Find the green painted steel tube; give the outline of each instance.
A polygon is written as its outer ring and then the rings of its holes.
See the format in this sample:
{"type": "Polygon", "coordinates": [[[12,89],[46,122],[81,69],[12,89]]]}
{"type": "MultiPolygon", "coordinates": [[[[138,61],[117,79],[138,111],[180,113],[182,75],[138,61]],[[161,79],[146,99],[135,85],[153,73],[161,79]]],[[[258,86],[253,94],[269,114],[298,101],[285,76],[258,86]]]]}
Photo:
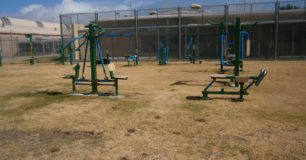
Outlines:
{"type": "MultiPolygon", "coordinates": [[[[91,67],[91,80],[92,90],[92,94],[96,94],[98,93],[97,84],[97,78],[96,61],[96,52],[95,35],[95,24],[89,24],[89,25],[85,27],[89,28],[89,33],[88,38],[90,42],[90,51],[91,67]]],[[[97,28],[99,28],[98,26],[97,28]]]]}
{"type": "MultiPolygon", "coordinates": [[[[236,33],[236,55],[234,65],[235,63],[234,70],[234,74],[235,76],[239,76],[240,62],[241,64],[240,60],[241,50],[241,36],[240,34],[241,30],[241,26],[240,19],[238,16],[236,19],[236,31],[235,29],[236,33]]],[[[238,83],[236,81],[235,86],[236,87],[238,87],[238,83]]]]}
{"type": "Polygon", "coordinates": [[[73,93],[76,93],[76,86],[75,77],[72,77],[72,83],[73,89],[73,93]]]}
{"type": "Polygon", "coordinates": [[[74,52],[73,54],[73,47],[71,43],[69,46],[69,52],[70,62],[71,66],[73,64],[73,60],[74,56],[73,57],[74,52]]]}
{"type": "Polygon", "coordinates": [[[115,79],[115,86],[116,96],[120,95],[119,94],[118,80],[119,79],[115,79]]]}
{"type": "Polygon", "coordinates": [[[31,66],[34,65],[34,60],[33,49],[32,38],[32,34],[26,34],[25,36],[28,38],[30,38],[30,52],[31,56],[30,63],[31,66]]]}
{"type": "Polygon", "coordinates": [[[244,88],[243,90],[244,86],[244,83],[239,83],[240,85],[240,92],[239,90],[240,96],[238,100],[242,101],[245,99],[243,98],[244,92],[244,88]]]}
{"type": "Polygon", "coordinates": [[[114,72],[112,71],[110,71],[110,75],[113,80],[114,78],[114,72]]]}
{"type": "Polygon", "coordinates": [[[75,70],[75,78],[78,78],[79,76],[80,65],[78,63],[77,65],[72,68],[75,70]]]}
{"type": "MultiPolygon", "coordinates": [[[[239,95],[242,94],[238,91],[234,92],[236,91],[205,91],[207,92],[203,91],[202,90],[203,96],[205,94],[209,95],[207,94],[228,94],[235,95],[239,95]]],[[[243,95],[247,95],[250,93],[246,92],[243,92],[243,95]]]]}
{"type": "Polygon", "coordinates": [[[2,57],[0,53],[0,66],[2,66],[2,57]]]}

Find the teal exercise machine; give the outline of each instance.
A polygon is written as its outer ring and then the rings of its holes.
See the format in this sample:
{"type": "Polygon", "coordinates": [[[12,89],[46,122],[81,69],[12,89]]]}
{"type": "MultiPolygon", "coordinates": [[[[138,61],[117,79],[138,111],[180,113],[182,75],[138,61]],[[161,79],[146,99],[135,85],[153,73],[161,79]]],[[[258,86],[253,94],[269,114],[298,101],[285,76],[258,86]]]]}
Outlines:
{"type": "Polygon", "coordinates": [[[190,63],[195,64],[196,58],[196,48],[197,42],[194,38],[193,40],[193,37],[190,37],[189,40],[189,51],[190,53],[188,59],[189,57],[190,63]]]}
{"type": "Polygon", "coordinates": [[[160,45],[158,57],[159,59],[159,65],[166,65],[169,61],[169,47],[171,43],[169,40],[166,47],[162,42],[163,41],[160,41],[160,45]]]}
{"type": "Polygon", "coordinates": [[[115,88],[116,95],[120,94],[119,93],[119,85],[118,81],[121,80],[126,80],[129,78],[125,76],[116,76],[114,75],[115,65],[109,61],[104,62],[100,45],[99,40],[101,38],[103,38],[103,36],[132,36],[129,34],[107,34],[102,27],[96,24],[89,24],[84,27],[88,28],[88,29],[85,34],[78,37],[69,42],[64,48],[66,48],[70,45],[75,41],[82,38],[85,39],[78,48],[79,48],[83,45],[86,44],[85,48],[85,52],[82,71],[81,77],[79,77],[80,75],[79,74],[80,66],[81,65],[77,64],[72,68],[76,71],[74,75],[69,75],[63,76],[63,78],[68,79],[72,79],[73,93],[76,93],[76,86],[79,85],[86,85],[91,86],[92,90],[91,94],[98,94],[98,86],[114,86],[115,88]],[[88,46],[89,46],[90,53],[91,75],[91,79],[89,79],[85,78],[84,73],[85,71],[88,46]],[[104,74],[104,79],[98,79],[97,76],[97,67],[96,69],[97,63],[96,56],[97,50],[101,61],[102,67],[104,74]],[[109,75],[106,73],[106,69],[105,67],[106,63],[108,65],[109,75]]]}
{"type": "Polygon", "coordinates": [[[257,23],[252,24],[254,25],[241,25],[240,19],[238,16],[236,19],[236,27],[234,31],[232,32],[225,32],[224,22],[218,23],[214,23],[208,22],[212,25],[219,26],[221,34],[220,39],[221,43],[220,56],[220,72],[223,73],[225,72],[224,67],[225,66],[234,66],[234,74],[235,76],[239,76],[239,72],[244,70],[243,69],[243,60],[244,62],[246,56],[250,56],[250,37],[249,33],[244,29],[253,28],[257,23]],[[235,35],[235,43],[227,42],[228,36],[231,35],[235,35]],[[235,44],[235,54],[231,54],[230,51],[234,46],[235,44]]]}
{"type": "Polygon", "coordinates": [[[126,61],[128,62],[128,66],[130,66],[130,61],[133,61],[133,65],[135,66],[138,65],[139,58],[138,53],[138,49],[136,49],[136,53],[134,54],[130,54],[132,55],[125,56],[126,61]]]}

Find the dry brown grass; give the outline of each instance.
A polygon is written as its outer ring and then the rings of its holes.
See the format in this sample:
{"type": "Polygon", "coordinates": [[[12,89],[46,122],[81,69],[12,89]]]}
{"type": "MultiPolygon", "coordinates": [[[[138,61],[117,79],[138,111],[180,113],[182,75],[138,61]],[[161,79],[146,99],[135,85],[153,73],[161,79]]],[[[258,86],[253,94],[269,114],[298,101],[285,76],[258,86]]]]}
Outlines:
{"type": "MultiPolygon", "coordinates": [[[[183,63],[172,63],[164,66],[160,66],[152,62],[142,62],[136,67],[127,67],[125,63],[116,63],[116,75],[129,75],[129,80],[120,82],[120,94],[124,97],[120,99],[114,99],[106,97],[91,97],[69,96],[71,89],[71,81],[59,78],[73,72],[70,65],[56,65],[52,63],[40,63],[32,67],[22,63],[13,65],[5,64],[0,69],[0,159],[125,159],[306,159],[306,83],[306,62],[267,62],[251,61],[245,63],[245,75],[257,75],[261,68],[265,68],[269,73],[260,86],[251,88],[250,94],[245,102],[239,103],[232,102],[230,98],[238,96],[229,96],[215,95],[213,100],[209,101],[195,100],[187,100],[191,96],[201,96],[201,90],[210,82],[209,74],[216,73],[218,67],[217,62],[204,62],[204,65],[183,63]],[[172,85],[179,81],[183,81],[182,85],[172,85]]],[[[99,92],[110,93],[115,91],[112,87],[99,88],[99,92]]],[[[90,92],[90,87],[80,87],[78,92],[90,92]]],[[[101,73],[101,65],[97,68],[101,73]]]]}

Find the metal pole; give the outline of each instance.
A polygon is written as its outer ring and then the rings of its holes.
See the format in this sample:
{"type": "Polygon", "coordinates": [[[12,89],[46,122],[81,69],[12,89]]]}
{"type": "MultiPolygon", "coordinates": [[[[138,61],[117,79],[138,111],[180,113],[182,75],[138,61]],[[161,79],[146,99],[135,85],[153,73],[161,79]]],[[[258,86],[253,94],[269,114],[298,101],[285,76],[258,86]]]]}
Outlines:
{"type": "MultiPolygon", "coordinates": [[[[240,62],[241,64],[240,60],[241,54],[241,34],[240,36],[241,27],[240,18],[236,18],[236,31],[235,29],[236,35],[236,55],[235,60],[234,64],[235,62],[235,67],[234,74],[235,76],[239,76],[240,62]]],[[[236,81],[235,86],[238,87],[238,83],[236,81]]]]}
{"type": "MultiPolygon", "coordinates": [[[[136,35],[135,40],[136,45],[135,43],[136,47],[136,50],[138,50],[138,56],[139,56],[140,51],[139,48],[139,39],[138,35],[139,37],[138,32],[138,10],[136,9],[134,10],[135,22],[135,31],[136,35]]],[[[138,58],[140,57],[136,57],[138,58]]]]}
{"type": "Polygon", "coordinates": [[[62,50],[64,46],[64,42],[63,27],[63,21],[61,13],[59,16],[60,20],[60,24],[61,36],[61,41],[62,41],[60,53],[61,55],[61,59],[60,57],[61,61],[61,64],[64,65],[65,61],[64,51],[62,50]]]}
{"type": "Polygon", "coordinates": [[[293,60],[294,53],[294,48],[295,50],[294,46],[295,47],[294,45],[295,33],[295,27],[293,23],[292,25],[292,34],[291,47],[291,57],[293,60]]]}
{"type": "Polygon", "coordinates": [[[44,56],[45,54],[45,47],[44,40],[40,40],[42,41],[43,53],[44,56]]]}
{"type": "Polygon", "coordinates": [[[90,51],[91,67],[91,80],[92,90],[92,94],[96,94],[98,93],[97,84],[97,78],[96,61],[96,52],[95,35],[95,31],[94,24],[90,24],[88,25],[89,31],[89,35],[90,47],[90,51]]]}
{"type": "Polygon", "coordinates": [[[179,24],[178,23],[179,29],[179,35],[178,33],[179,39],[179,43],[178,41],[179,45],[179,61],[181,61],[181,48],[182,50],[181,43],[181,8],[178,8],[178,12],[179,24]]]}
{"type": "Polygon", "coordinates": [[[95,24],[98,24],[98,12],[95,12],[95,24]]]}
{"type": "MultiPolygon", "coordinates": [[[[228,32],[228,5],[226,2],[225,9],[225,33],[228,32]]],[[[227,39],[226,40],[227,42],[227,39]]]]}
{"type": "Polygon", "coordinates": [[[187,29],[187,27],[184,27],[184,40],[185,38],[184,45],[184,52],[185,50],[184,54],[185,56],[189,54],[187,54],[187,49],[186,45],[188,44],[187,29]]]}
{"type": "Polygon", "coordinates": [[[52,43],[52,51],[54,55],[56,51],[55,50],[55,41],[54,43],[55,40],[53,38],[52,43]]]}
{"type": "Polygon", "coordinates": [[[279,22],[279,4],[278,0],[277,1],[275,4],[275,26],[276,24],[275,33],[275,49],[274,56],[274,60],[277,60],[278,58],[278,38],[279,22]]]}
{"type": "Polygon", "coordinates": [[[61,29],[60,33],[61,31],[61,36],[62,46],[64,46],[64,39],[63,35],[64,37],[63,32],[63,21],[61,13],[59,16],[60,20],[60,31],[61,29]]]}
{"type": "Polygon", "coordinates": [[[304,0],[304,19],[306,19],[306,0],[304,0]]]}
{"type": "Polygon", "coordinates": [[[11,50],[12,54],[11,52],[13,62],[14,64],[14,58],[13,47],[13,43],[12,32],[10,31],[11,45],[11,50]]]}
{"type": "Polygon", "coordinates": [[[200,56],[199,51],[200,41],[199,32],[200,34],[199,29],[199,27],[197,27],[197,40],[196,44],[197,48],[197,52],[196,53],[199,58],[200,56]]]}

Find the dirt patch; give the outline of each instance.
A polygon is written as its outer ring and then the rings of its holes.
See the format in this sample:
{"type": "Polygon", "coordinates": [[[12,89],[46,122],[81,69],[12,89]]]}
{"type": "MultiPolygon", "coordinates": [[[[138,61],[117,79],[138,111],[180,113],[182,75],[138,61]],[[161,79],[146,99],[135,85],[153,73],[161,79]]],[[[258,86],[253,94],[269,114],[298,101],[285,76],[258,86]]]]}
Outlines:
{"type": "Polygon", "coordinates": [[[191,80],[178,80],[180,81],[176,81],[175,83],[169,84],[172,85],[187,85],[188,82],[195,82],[191,80]]]}

